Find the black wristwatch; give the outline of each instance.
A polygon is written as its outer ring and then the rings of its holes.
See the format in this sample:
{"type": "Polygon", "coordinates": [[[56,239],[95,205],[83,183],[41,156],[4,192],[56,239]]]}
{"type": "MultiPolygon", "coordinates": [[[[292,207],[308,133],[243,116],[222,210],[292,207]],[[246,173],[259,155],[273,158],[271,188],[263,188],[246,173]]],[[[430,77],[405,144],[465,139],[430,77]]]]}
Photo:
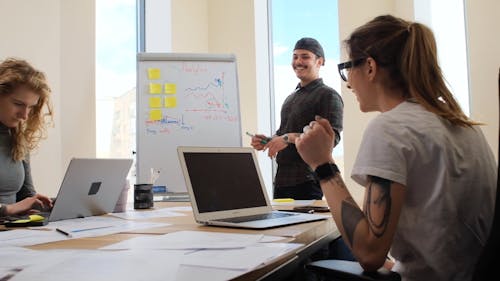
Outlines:
{"type": "Polygon", "coordinates": [[[314,172],[319,180],[325,180],[334,177],[335,175],[340,173],[340,171],[335,163],[326,163],[321,165],[320,165],[316,168],[314,172]]]}

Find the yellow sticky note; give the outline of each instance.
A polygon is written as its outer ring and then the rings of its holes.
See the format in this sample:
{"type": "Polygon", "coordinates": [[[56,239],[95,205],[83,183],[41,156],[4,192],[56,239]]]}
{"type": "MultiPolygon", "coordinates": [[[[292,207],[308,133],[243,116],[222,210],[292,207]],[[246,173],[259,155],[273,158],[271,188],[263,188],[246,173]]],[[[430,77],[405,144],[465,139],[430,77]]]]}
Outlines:
{"type": "Polygon", "coordinates": [[[176,97],[166,97],[165,100],[165,107],[168,108],[172,108],[176,107],[177,101],[176,97]]]}
{"type": "Polygon", "coordinates": [[[149,107],[152,108],[158,108],[162,106],[162,101],[161,97],[150,97],[149,100],[149,107]]]}
{"type": "Polygon", "coordinates": [[[162,90],[162,84],[156,83],[150,83],[149,86],[149,93],[152,94],[161,94],[162,90]]]}
{"type": "Polygon", "coordinates": [[[176,84],[171,83],[167,83],[163,86],[165,86],[165,94],[175,94],[176,92],[176,84]]]}
{"type": "Polygon", "coordinates": [[[148,68],[148,78],[151,80],[156,80],[161,78],[161,73],[160,69],[156,68],[148,68]]]}
{"type": "Polygon", "coordinates": [[[162,111],[158,109],[153,109],[155,110],[150,110],[149,115],[149,119],[152,121],[158,121],[162,119],[162,111]]]}

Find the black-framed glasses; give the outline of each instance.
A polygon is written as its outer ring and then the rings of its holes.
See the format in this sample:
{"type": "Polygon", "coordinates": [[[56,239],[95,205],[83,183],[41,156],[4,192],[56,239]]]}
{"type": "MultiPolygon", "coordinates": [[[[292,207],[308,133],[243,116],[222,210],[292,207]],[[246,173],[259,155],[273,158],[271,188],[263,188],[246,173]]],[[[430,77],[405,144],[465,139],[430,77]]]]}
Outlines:
{"type": "Polygon", "coordinates": [[[354,60],[338,64],[338,70],[341,77],[343,81],[347,82],[348,80],[348,73],[350,68],[357,66],[364,62],[367,59],[365,58],[362,58],[354,60]]]}

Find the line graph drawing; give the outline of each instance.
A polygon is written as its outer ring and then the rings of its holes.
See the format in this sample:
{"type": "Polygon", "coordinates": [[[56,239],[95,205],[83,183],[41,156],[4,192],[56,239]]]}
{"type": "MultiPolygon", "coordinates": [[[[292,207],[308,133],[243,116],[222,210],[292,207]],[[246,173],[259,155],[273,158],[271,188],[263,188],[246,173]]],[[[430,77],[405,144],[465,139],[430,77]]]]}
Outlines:
{"type": "Polygon", "coordinates": [[[225,113],[230,113],[230,106],[226,98],[225,89],[224,84],[225,86],[224,78],[225,74],[223,71],[222,73],[215,75],[212,80],[205,84],[195,86],[187,87],[184,91],[186,99],[190,99],[190,107],[185,109],[186,111],[199,112],[211,112],[215,111],[225,113]]]}

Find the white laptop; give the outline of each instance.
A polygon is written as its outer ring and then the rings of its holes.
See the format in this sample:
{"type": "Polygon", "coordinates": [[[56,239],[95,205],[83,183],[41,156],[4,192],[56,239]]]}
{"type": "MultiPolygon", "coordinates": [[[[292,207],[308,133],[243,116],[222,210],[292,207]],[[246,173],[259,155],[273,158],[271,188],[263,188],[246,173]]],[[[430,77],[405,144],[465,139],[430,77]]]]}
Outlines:
{"type": "Polygon", "coordinates": [[[126,183],[126,178],[132,164],[132,159],[72,158],[69,164],[62,182],[55,202],[50,214],[46,215],[46,222],[44,223],[66,219],[100,215],[112,212],[123,189],[126,183]]]}
{"type": "Polygon", "coordinates": [[[258,166],[257,158],[253,148],[247,147],[203,147],[179,146],[177,150],[181,166],[190,198],[195,219],[198,223],[212,225],[232,227],[261,229],[320,220],[325,219],[331,216],[313,214],[273,211],[258,166]]]}

